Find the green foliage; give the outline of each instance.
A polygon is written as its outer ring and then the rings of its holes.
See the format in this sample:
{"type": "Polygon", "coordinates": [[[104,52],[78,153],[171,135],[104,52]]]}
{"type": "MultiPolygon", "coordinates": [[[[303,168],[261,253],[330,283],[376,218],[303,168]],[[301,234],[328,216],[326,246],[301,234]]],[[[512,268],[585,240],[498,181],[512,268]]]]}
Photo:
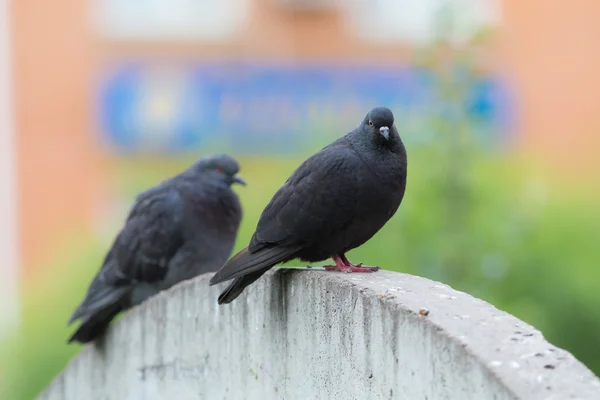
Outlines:
{"type": "Polygon", "coordinates": [[[78,301],[84,293],[92,274],[96,272],[98,263],[104,250],[88,237],[87,240],[74,238],[70,242],[70,248],[71,256],[62,257],[60,262],[47,268],[40,268],[41,273],[36,277],[36,281],[25,287],[26,292],[22,299],[23,303],[21,325],[19,330],[5,342],[0,343],[0,399],[26,400],[33,399],[50,381],[75,353],[79,350],[79,346],[66,346],[66,340],[71,330],[65,325],[78,301]]]}

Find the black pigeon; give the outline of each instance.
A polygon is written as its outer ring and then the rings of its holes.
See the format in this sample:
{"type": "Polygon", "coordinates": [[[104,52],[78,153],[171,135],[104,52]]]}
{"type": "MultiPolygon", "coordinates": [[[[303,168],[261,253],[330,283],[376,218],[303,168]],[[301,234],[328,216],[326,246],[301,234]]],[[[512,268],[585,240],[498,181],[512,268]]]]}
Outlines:
{"type": "Polygon", "coordinates": [[[201,158],[185,171],[138,195],[123,227],[105,258],[102,267],[93,280],[84,300],[72,315],[69,324],[78,319],[82,321],[81,325],[68,341],[86,343],[102,336],[112,319],[120,312],[138,304],[162,290],[203,273],[213,272],[220,268],[231,254],[242,215],[241,206],[237,196],[229,187],[234,183],[246,184],[238,174],[239,166],[236,160],[227,155],[214,155],[201,158]]]}
{"type": "Polygon", "coordinates": [[[229,303],[239,296],[243,290],[276,264],[294,259],[299,259],[310,262],[321,261],[331,257],[336,265],[326,267],[327,270],[339,270],[345,272],[372,272],[379,268],[352,264],[346,257],[345,253],[365,243],[384,226],[397,210],[405,193],[407,170],[407,157],[406,150],[396,129],[392,112],[386,107],[378,107],[371,110],[356,129],[335,141],[303,162],[274,196],[263,212],[248,247],[242,250],[228,261],[211,279],[210,285],[234,279],[218,298],[219,304],[229,303]]]}

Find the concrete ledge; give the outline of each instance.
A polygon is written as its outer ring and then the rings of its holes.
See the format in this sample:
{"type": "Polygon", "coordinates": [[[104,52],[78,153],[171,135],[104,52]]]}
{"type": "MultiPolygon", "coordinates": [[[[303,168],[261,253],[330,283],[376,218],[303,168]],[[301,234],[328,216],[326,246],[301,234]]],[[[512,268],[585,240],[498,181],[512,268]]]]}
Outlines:
{"type": "Polygon", "coordinates": [[[230,305],[217,306],[216,297],[224,285],[209,288],[207,275],[185,282],[132,310],[113,327],[102,346],[94,345],[86,347],[38,398],[47,400],[142,399],[412,399],[497,399],[600,399],[600,380],[569,353],[548,343],[537,329],[488,304],[440,283],[413,276],[383,271],[373,274],[351,274],[280,270],[266,275],[230,305]]]}

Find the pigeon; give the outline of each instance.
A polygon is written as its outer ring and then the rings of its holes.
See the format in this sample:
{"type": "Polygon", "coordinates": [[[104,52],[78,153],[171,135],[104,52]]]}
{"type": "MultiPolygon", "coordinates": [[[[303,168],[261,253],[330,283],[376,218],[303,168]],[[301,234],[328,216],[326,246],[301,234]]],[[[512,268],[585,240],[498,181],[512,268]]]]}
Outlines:
{"type": "Polygon", "coordinates": [[[246,185],[245,181],[238,175],[239,165],[235,159],[225,154],[202,157],[185,171],[145,191],[138,195],[122,229],[116,237],[99,271],[90,284],[86,297],[72,315],[69,324],[80,318],[81,325],[70,338],[68,342],[88,343],[102,336],[113,318],[119,313],[141,303],[161,291],[169,288],[178,283],[203,273],[214,272],[220,268],[231,254],[242,216],[242,210],[238,197],[230,188],[235,183],[246,185]]]}
{"type": "Polygon", "coordinates": [[[247,286],[253,283],[276,264],[296,259],[309,262],[322,261],[332,257],[335,265],[324,267],[328,271],[336,270],[344,272],[374,272],[380,268],[351,263],[344,253],[360,246],[372,238],[396,212],[405,194],[407,171],[407,155],[405,147],[394,124],[394,115],[387,107],[377,107],[370,110],[357,128],[327,146],[303,162],[275,194],[262,213],[249,245],[234,256],[211,278],[210,285],[234,279],[218,298],[218,304],[227,304],[237,298],[247,286]]]}

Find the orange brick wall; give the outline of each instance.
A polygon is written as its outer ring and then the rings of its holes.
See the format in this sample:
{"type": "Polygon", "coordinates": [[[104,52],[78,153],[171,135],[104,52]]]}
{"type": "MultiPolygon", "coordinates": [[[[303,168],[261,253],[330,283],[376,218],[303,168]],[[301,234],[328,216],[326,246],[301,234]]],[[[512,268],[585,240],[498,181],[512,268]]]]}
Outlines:
{"type": "Polygon", "coordinates": [[[593,0],[582,0],[571,2],[536,0],[504,0],[504,12],[505,30],[503,34],[503,48],[507,54],[504,63],[514,78],[516,94],[521,110],[520,133],[524,152],[541,156],[549,165],[569,174],[578,174],[584,173],[597,175],[600,149],[600,46],[598,42],[600,35],[600,2],[593,0]]]}
{"type": "MultiPolygon", "coordinates": [[[[12,2],[14,39],[15,115],[18,166],[20,238],[21,259],[25,268],[50,259],[53,247],[61,237],[74,231],[77,225],[89,221],[95,192],[94,187],[100,178],[99,159],[90,130],[89,75],[91,65],[90,50],[90,37],[86,24],[86,2],[82,0],[67,0],[45,1],[18,0],[12,2]]],[[[31,271],[26,268],[26,276],[31,271]]]]}

